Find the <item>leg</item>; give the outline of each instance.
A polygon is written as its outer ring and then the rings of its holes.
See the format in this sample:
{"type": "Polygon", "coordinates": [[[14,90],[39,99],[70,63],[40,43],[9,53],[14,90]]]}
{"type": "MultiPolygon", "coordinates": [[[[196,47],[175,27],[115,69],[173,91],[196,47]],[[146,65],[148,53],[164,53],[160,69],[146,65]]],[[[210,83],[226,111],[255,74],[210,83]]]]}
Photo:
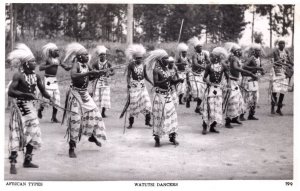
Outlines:
{"type": "Polygon", "coordinates": [[[131,129],[134,122],[134,117],[130,116],[132,117],[129,117],[129,126],[126,128],[131,129]]]}
{"type": "Polygon", "coordinates": [[[197,105],[195,111],[197,113],[201,114],[200,107],[200,106],[202,102],[203,101],[199,98],[197,98],[197,105]]]}
{"type": "Polygon", "coordinates": [[[10,174],[17,174],[17,171],[15,165],[17,163],[17,159],[16,161],[18,155],[17,152],[18,151],[12,151],[10,157],[9,157],[11,165],[10,170],[10,174]]]}
{"type": "Polygon", "coordinates": [[[90,142],[94,142],[97,146],[101,147],[102,146],[101,142],[99,142],[95,137],[93,133],[89,138],[88,141],[90,142]]]}
{"type": "Polygon", "coordinates": [[[277,113],[282,116],[283,116],[283,114],[281,110],[281,109],[283,105],[284,94],[280,93],[278,104],[277,107],[278,105],[276,112],[277,113]]]}
{"type": "Polygon", "coordinates": [[[151,127],[153,126],[150,124],[151,116],[151,115],[148,111],[147,114],[145,116],[145,125],[151,127]]]}
{"type": "Polygon", "coordinates": [[[186,103],[186,108],[190,108],[190,102],[192,98],[192,96],[190,94],[187,98],[186,103]]]}
{"type": "Polygon", "coordinates": [[[250,107],[249,113],[248,120],[258,120],[258,118],[254,117],[255,113],[255,111],[256,105],[254,105],[250,107]]]}
{"type": "Polygon", "coordinates": [[[225,123],[225,127],[228,128],[233,128],[233,126],[231,126],[230,122],[231,122],[230,118],[227,117],[225,120],[226,122],[225,123]]]}
{"type": "Polygon", "coordinates": [[[60,121],[58,121],[56,117],[57,113],[58,110],[54,107],[53,106],[53,110],[51,122],[56,123],[60,123],[60,121]]]}
{"type": "Polygon", "coordinates": [[[210,126],[210,130],[209,131],[213,133],[218,133],[220,132],[215,129],[215,128],[217,124],[215,120],[210,126]]]}
{"type": "Polygon", "coordinates": [[[272,93],[271,98],[271,114],[275,114],[275,106],[277,103],[277,98],[276,94],[278,93],[272,93]]]}
{"type": "Polygon", "coordinates": [[[155,147],[160,147],[160,139],[158,135],[154,135],[155,145],[155,147]]]}
{"type": "Polygon", "coordinates": [[[238,117],[236,117],[232,119],[231,122],[231,123],[242,124],[238,119],[238,117]]]}
{"type": "Polygon", "coordinates": [[[240,116],[240,121],[246,121],[245,117],[244,116],[245,113],[242,113],[240,116]]]}
{"type": "Polygon", "coordinates": [[[23,165],[24,168],[38,168],[39,166],[30,162],[32,161],[32,156],[33,146],[29,144],[27,144],[26,149],[25,157],[23,165]]]}
{"type": "Polygon", "coordinates": [[[202,128],[203,126],[202,134],[205,135],[206,135],[207,131],[207,125],[203,120],[202,128]]]}
{"type": "Polygon", "coordinates": [[[70,140],[69,143],[69,157],[72,158],[76,158],[77,157],[75,153],[76,143],[74,140],[70,140]]]}
{"type": "Polygon", "coordinates": [[[38,110],[38,118],[42,119],[42,112],[44,108],[42,104],[40,104],[40,108],[38,110]]]}
{"type": "Polygon", "coordinates": [[[179,145],[179,143],[176,139],[176,135],[177,135],[174,131],[174,133],[169,134],[169,141],[171,142],[175,145],[179,145]]]}
{"type": "Polygon", "coordinates": [[[183,105],[182,98],[183,98],[183,94],[181,94],[177,97],[179,97],[179,104],[182,105],[183,105]]]}
{"type": "Polygon", "coordinates": [[[103,107],[102,110],[101,114],[103,118],[106,118],[107,117],[105,113],[106,109],[107,108],[103,107]]]}

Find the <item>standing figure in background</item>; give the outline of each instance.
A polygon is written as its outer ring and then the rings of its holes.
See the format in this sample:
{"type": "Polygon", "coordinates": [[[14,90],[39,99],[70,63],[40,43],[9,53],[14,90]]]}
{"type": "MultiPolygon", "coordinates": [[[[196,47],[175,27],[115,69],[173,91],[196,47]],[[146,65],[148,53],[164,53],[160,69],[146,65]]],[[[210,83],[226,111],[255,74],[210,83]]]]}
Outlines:
{"type": "MultiPolygon", "coordinates": [[[[180,79],[180,82],[183,83],[185,79],[179,78],[177,67],[176,67],[174,58],[170,56],[168,59],[168,69],[170,74],[173,78],[174,81],[180,79]]],[[[177,89],[178,85],[177,87],[174,83],[172,86],[171,84],[171,94],[176,108],[178,106],[179,102],[179,100],[177,94],[177,89]]]]}
{"type": "MultiPolygon", "coordinates": [[[[61,62],[59,56],[59,50],[57,46],[53,43],[48,43],[42,47],[42,51],[44,60],[45,63],[40,65],[39,68],[40,71],[45,71],[44,80],[44,85],[46,90],[54,100],[54,104],[60,106],[60,93],[58,84],[57,77],[58,66],[61,66],[63,68],[67,71],[71,70],[71,65],[70,67],[62,63],[61,62]]],[[[53,110],[52,115],[51,122],[55,123],[59,123],[60,122],[56,117],[58,109],[54,106],[53,105],[53,110]]],[[[39,108],[38,111],[38,116],[41,120],[42,116],[42,112],[44,109],[44,107],[48,107],[48,105],[43,103],[41,103],[39,108]]]]}
{"type": "Polygon", "coordinates": [[[166,51],[162,49],[158,49],[151,51],[145,62],[149,69],[153,71],[153,78],[155,90],[153,101],[153,134],[155,142],[155,147],[160,147],[160,140],[163,136],[167,135],[169,136],[169,140],[172,144],[177,145],[179,144],[176,139],[178,128],[176,107],[174,101],[172,97],[171,86],[179,83],[183,79],[174,80],[169,71],[168,67],[169,63],[168,59],[168,55],[166,51]]]}
{"type": "MultiPolygon", "coordinates": [[[[246,108],[250,110],[249,111],[248,120],[257,120],[259,119],[254,116],[259,97],[259,87],[258,80],[251,77],[246,74],[243,74],[242,84],[241,85],[243,88],[243,93],[244,101],[246,105],[246,108]]],[[[264,71],[262,67],[261,60],[261,45],[257,44],[253,44],[250,48],[250,51],[252,54],[246,63],[244,64],[243,69],[250,71],[250,72],[258,77],[264,74],[264,71]]],[[[244,113],[240,115],[240,120],[243,121],[245,120],[244,115],[244,113]]]]}
{"type": "Polygon", "coordinates": [[[273,53],[273,58],[274,64],[271,70],[271,84],[272,82],[271,91],[272,92],[271,99],[271,114],[275,114],[275,107],[277,104],[277,108],[276,113],[282,116],[283,114],[281,110],[283,106],[283,102],[285,93],[288,91],[289,83],[289,78],[291,78],[293,74],[293,61],[291,60],[289,52],[285,49],[285,41],[280,39],[279,41],[278,39],[278,47],[273,53]],[[279,94],[279,98],[277,101],[277,94],[279,94]]]}
{"type": "Polygon", "coordinates": [[[96,49],[96,56],[98,57],[97,62],[93,63],[92,65],[92,69],[99,71],[100,71],[100,77],[98,78],[94,81],[93,90],[93,98],[99,109],[103,109],[102,110],[101,114],[104,119],[106,117],[105,110],[111,108],[110,95],[110,87],[108,81],[109,77],[114,75],[114,71],[110,62],[108,62],[107,57],[107,48],[104,46],[97,46],[96,49]]]}
{"type": "Polygon", "coordinates": [[[177,47],[178,54],[179,58],[176,61],[176,66],[178,70],[178,74],[179,78],[183,79],[183,83],[180,83],[178,86],[177,92],[179,101],[179,104],[183,104],[183,97],[186,95],[187,91],[187,86],[186,81],[187,71],[191,64],[191,60],[187,57],[188,46],[184,43],[180,43],[177,47]]]}
{"type": "Polygon", "coordinates": [[[200,108],[206,87],[206,83],[203,80],[206,65],[210,63],[208,50],[206,51],[202,50],[202,44],[197,37],[193,37],[193,38],[189,40],[189,44],[190,44],[194,47],[195,51],[195,52],[192,57],[192,67],[187,76],[187,83],[191,92],[191,94],[187,100],[187,107],[191,106],[190,105],[190,102],[192,97],[197,100],[197,105],[195,111],[197,113],[201,114],[200,108]]]}
{"type": "Polygon", "coordinates": [[[53,100],[45,89],[41,80],[40,76],[35,73],[36,62],[34,56],[29,48],[24,44],[17,44],[16,48],[11,52],[9,54],[7,60],[10,63],[18,63],[22,66],[22,70],[14,74],[12,82],[9,87],[8,91],[8,95],[13,98],[13,103],[11,109],[11,113],[9,125],[9,143],[10,157],[9,157],[11,165],[10,170],[10,174],[18,174],[15,165],[17,162],[18,151],[24,151],[24,146],[26,149],[23,166],[25,168],[38,168],[38,165],[32,163],[32,155],[33,149],[37,149],[41,147],[42,141],[41,136],[41,132],[34,102],[37,99],[35,94],[37,86],[43,96],[52,102],[53,100]]]}
{"type": "Polygon", "coordinates": [[[222,83],[221,85],[223,74],[227,81],[227,88],[230,88],[230,81],[228,68],[225,63],[226,58],[227,59],[228,55],[227,51],[223,48],[219,47],[215,47],[210,56],[211,63],[206,68],[205,73],[203,79],[207,84],[207,91],[205,91],[205,96],[203,102],[203,129],[202,133],[204,136],[207,132],[208,125],[210,128],[209,132],[216,133],[220,133],[215,128],[217,124],[222,124],[223,116],[222,108],[223,102],[223,96],[222,83]],[[209,77],[209,79],[206,78],[209,77]]]}
{"type": "Polygon", "coordinates": [[[257,77],[252,73],[246,70],[242,69],[242,65],[240,59],[242,55],[241,47],[238,45],[234,43],[230,49],[231,54],[228,59],[230,68],[230,75],[231,83],[230,88],[231,86],[231,91],[230,95],[228,99],[228,104],[226,113],[225,126],[227,128],[232,128],[231,123],[243,124],[238,120],[238,118],[242,113],[244,113],[244,102],[239,85],[240,73],[242,72],[251,77],[252,77],[253,80],[257,80],[257,77]]]}
{"type": "Polygon", "coordinates": [[[98,146],[101,147],[100,139],[106,140],[105,125],[103,119],[99,110],[96,104],[90,95],[87,89],[89,81],[100,77],[100,71],[93,71],[89,65],[89,55],[86,49],[80,44],[75,42],[69,44],[66,48],[66,55],[64,59],[64,63],[70,61],[72,62],[71,77],[71,83],[70,88],[66,95],[65,106],[65,111],[63,115],[62,124],[66,118],[67,120],[67,134],[69,139],[69,158],[75,158],[77,157],[75,153],[76,144],[81,138],[81,134],[88,136],[88,141],[94,143],[98,146]],[[72,112],[66,113],[67,110],[72,112]]]}
{"type": "Polygon", "coordinates": [[[152,107],[149,95],[147,89],[145,85],[145,79],[153,86],[153,84],[148,77],[146,70],[146,66],[143,62],[143,58],[146,51],[144,47],[140,44],[132,44],[126,49],[126,53],[127,57],[130,61],[128,65],[127,72],[127,85],[129,96],[129,126],[126,128],[131,129],[134,122],[134,117],[137,117],[141,113],[145,115],[145,125],[151,127],[153,126],[150,124],[152,107]]]}

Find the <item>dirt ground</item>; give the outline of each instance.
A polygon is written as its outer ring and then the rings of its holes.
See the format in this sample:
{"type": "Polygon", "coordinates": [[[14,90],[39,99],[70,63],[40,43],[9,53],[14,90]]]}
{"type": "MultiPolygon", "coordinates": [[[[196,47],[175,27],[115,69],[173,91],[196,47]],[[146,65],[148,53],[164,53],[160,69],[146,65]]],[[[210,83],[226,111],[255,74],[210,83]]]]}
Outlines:
{"type": "MultiPolygon", "coordinates": [[[[5,180],[65,181],[80,180],[196,180],[229,180],[233,179],[252,180],[276,180],[293,179],[293,93],[287,93],[285,99],[285,105],[283,109],[284,116],[270,115],[270,106],[267,99],[267,82],[260,86],[260,100],[257,112],[258,121],[246,121],[240,126],[235,125],[233,129],[227,129],[219,125],[220,134],[213,134],[201,135],[202,117],[194,112],[195,102],[189,110],[180,104],[178,109],[179,133],[178,140],[181,144],[177,147],[170,144],[167,137],[161,140],[162,146],[155,149],[151,129],[147,129],[144,125],[144,117],[140,116],[135,123],[133,129],[128,130],[123,134],[124,119],[118,119],[122,106],[114,101],[121,95],[123,105],[125,101],[126,95],[116,94],[117,90],[112,90],[113,102],[112,109],[107,112],[108,116],[105,120],[108,138],[101,148],[87,141],[87,137],[83,137],[76,149],[77,159],[68,158],[68,144],[64,138],[66,127],[59,124],[54,124],[50,122],[51,109],[44,113],[44,117],[40,122],[43,140],[43,145],[40,151],[34,152],[33,161],[41,167],[37,169],[26,169],[22,168],[23,156],[19,153],[17,175],[10,175],[7,146],[8,136],[8,127],[9,111],[5,115],[6,120],[5,151],[5,180]]],[[[62,112],[57,115],[61,118],[62,112]]]]}

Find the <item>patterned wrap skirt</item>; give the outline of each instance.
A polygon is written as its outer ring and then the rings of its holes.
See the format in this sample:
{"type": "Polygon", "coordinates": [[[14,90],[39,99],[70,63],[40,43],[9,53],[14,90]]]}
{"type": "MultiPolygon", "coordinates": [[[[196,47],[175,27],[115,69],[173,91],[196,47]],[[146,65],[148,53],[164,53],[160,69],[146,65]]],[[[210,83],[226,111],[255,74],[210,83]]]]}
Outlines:
{"type": "Polygon", "coordinates": [[[153,135],[156,135],[160,137],[171,134],[172,133],[176,133],[178,130],[177,114],[175,104],[174,102],[170,91],[157,91],[157,89],[154,96],[153,105],[153,111],[152,109],[153,117],[153,135]]]}
{"type": "Polygon", "coordinates": [[[177,87],[177,94],[180,95],[182,94],[185,95],[187,90],[186,88],[187,88],[186,76],[186,72],[184,71],[178,71],[178,74],[179,78],[184,80],[183,83],[179,83],[177,87]]]}
{"type": "Polygon", "coordinates": [[[215,87],[209,86],[205,92],[205,96],[204,98],[202,108],[203,106],[203,117],[202,115],[203,120],[208,126],[215,122],[219,124],[222,124],[223,121],[222,120],[223,115],[222,110],[223,96],[222,98],[223,91],[221,87],[215,87]],[[218,93],[214,93],[214,91],[216,92],[218,93]]]}
{"type": "Polygon", "coordinates": [[[204,97],[204,93],[207,86],[205,82],[203,80],[204,75],[204,71],[199,74],[196,73],[191,71],[191,72],[188,73],[189,77],[189,81],[191,86],[191,94],[193,98],[198,98],[203,99],[204,97]]]}
{"type": "Polygon", "coordinates": [[[42,142],[41,135],[41,131],[39,125],[39,120],[38,120],[34,101],[30,101],[20,100],[13,99],[13,103],[11,108],[11,112],[9,126],[9,151],[22,151],[29,143],[35,149],[40,149],[42,142]]]}
{"type": "Polygon", "coordinates": [[[94,135],[95,138],[99,141],[101,139],[106,140],[107,138],[105,130],[105,125],[103,119],[99,110],[97,106],[92,98],[86,89],[81,89],[73,87],[69,91],[66,96],[66,103],[65,108],[72,111],[72,113],[65,111],[62,122],[64,122],[66,118],[68,127],[67,130],[68,139],[72,140],[76,142],[80,139],[82,134],[88,136],[94,135]]]}
{"type": "Polygon", "coordinates": [[[244,75],[241,84],[241,91],[244,101],[245,105],[245,109],[251,109],[249,108],[254,107],[257,105],[259,98],[259,86],[258,81],[253,81],[251,77],[245,76],[244,75]]]}
{"type": "MultiPolygon", "coordinates": [[[[54,101],[54,105],[55,104],[59,106],[60,106],[60,93],[58,85],[58,82],[56,77],[46,77],[45,75],[44,79],[44,83],[45,89],[47,92],[51,97],[54,101]]],[[[49,107],[49,104],[43,103],[42,102],[42,106],[47,107],[49,107]]],[[[45,98],[42,98],[46,101],[49,101],[45,98]]],[[[42,97],[41,93],[40,96],[41,97],[42,97]]]]}
{"type": "Polygon", "coordinates": [[[273,67],[272,66],[271,73],[271,91],[275,93],[281,93],[285,94],[284,93],[288,92],[289,79],[288,79],[284,73],[284,72],[277,74],[275,72],[273,67]]]}
{"type": "Polygon", "coordinates": [[[243,97],[241,93],[241,91],[238,84],[238,81],[231,80],[231,92],[228,101],[227,109],[226,113],[226,117],[230,118],[231,119],[237,117],[241,114],[244,113],[244,102],[243,97]]]}
{"type": "Polygon", "coordinates": [[[151,113],[152,107],[149,95],[147,89],[144,84],[144,80],[138,81],[132,80],[130,85],[131,87],[129,90],[130,98],[130,102],[129,106],[128,111],[130,117],[137,117],[140,113],[144,114],[151,113]]]}
{"type": "Polygon", "coordinates": [[[110,93],[110,86],[107,85],[109,84],[104,83],[104,81],[100,79],[98,80],[97,80],[93,83],[96,83],[95,88],[93,94],[93,98],[95,102],[99,109],[100,108],[104,108],[109,109],[111,108],[110,93]]]}

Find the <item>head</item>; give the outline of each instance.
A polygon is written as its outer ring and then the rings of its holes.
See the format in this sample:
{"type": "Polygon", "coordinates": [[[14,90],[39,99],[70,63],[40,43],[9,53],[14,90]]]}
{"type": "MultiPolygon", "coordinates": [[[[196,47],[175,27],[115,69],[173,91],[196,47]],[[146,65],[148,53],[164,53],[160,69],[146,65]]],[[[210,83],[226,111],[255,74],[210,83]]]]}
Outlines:
{"type": "Polygon", "coordinates": [[[281,40],[278,42],[278,47],[281,51],[282,50],[285,48],[285,41],[281,40]]]}
{"type": "Polygon", "coordinates": [[[167,67],[169,64],[169,60],[168,62],[169,57],[167,56],[165,56],[161,58],[160,61],[160,62],[163,67],[167,67]]]}
{"type": "Polygon", "coordinates": [[[234,55],[239,58],[242,56],[242,52],[241,48],[236,48],[238,49],[233,49],[232,51],[233,55],[234,55]]]}
{"type": "Polygon", "coordinates": [[[217,54],[211,53],[210,55],[210,59],[213,64],[218,63],[220,62],[220,58],[217,54]]]}
{"type": "Polygon", "coordinates": [[[76,55],[77,60],[81,63],[87,63],[89,61],[89,57],[88,52],[84,51],[86,52],[82,52],[76,55]]]}
{"type": "Polygon", "coordinates": [[[30,74],[34,73],[36,66],[36,62],[35,58],[30,58],[32,59],[23,62],[22,64],[24,72],[30,74]]]}
{"type": "Polygon", "coordinates": [[[195,49],[195,50],[197,53],[201,53],[202,51],[202,44],[201,46],[200,44],[196,46],[195,49]]]}
{"type": "Polygon", "coordinates": [[[169,64],[168,65],[169,70],[170,69],[174,67],[174,64],[175,62],[173,57],[169,57],[168,60],[169,64]]]}
{"type": "Polygon", "coordinates": [[[138,65],[142,63],[143,59],[143,56],[139,55],[136,55],[134,58],[134,59],[136,63],[137,65],[138,63],[138,65]]]}
{"type": "Polygon", "coordinates": [[[54,50],[49,50],[49,56],[53,58],[56,58],[60,56],[59,54],[59,50],[57,49],[52,49],[54,50]]]}
{"type": "Polygon", "coordinates": [[[106,53],[101,53],[98,55],[99,59],[100,62],[104,62],[106,59],[106,53]]]}
{"type": "Polygon", "coordinates": [[[253,51],[254,56],[258,58],[259,57],[261,56],[261,50],[259,49],[254,49],[254,53],[253,51]]]}
{"type": "Polygon", "coordinates": [[[181,54],[181,55],[184,59],[187,55],[187,51],[182,51],[181,54]]]}

